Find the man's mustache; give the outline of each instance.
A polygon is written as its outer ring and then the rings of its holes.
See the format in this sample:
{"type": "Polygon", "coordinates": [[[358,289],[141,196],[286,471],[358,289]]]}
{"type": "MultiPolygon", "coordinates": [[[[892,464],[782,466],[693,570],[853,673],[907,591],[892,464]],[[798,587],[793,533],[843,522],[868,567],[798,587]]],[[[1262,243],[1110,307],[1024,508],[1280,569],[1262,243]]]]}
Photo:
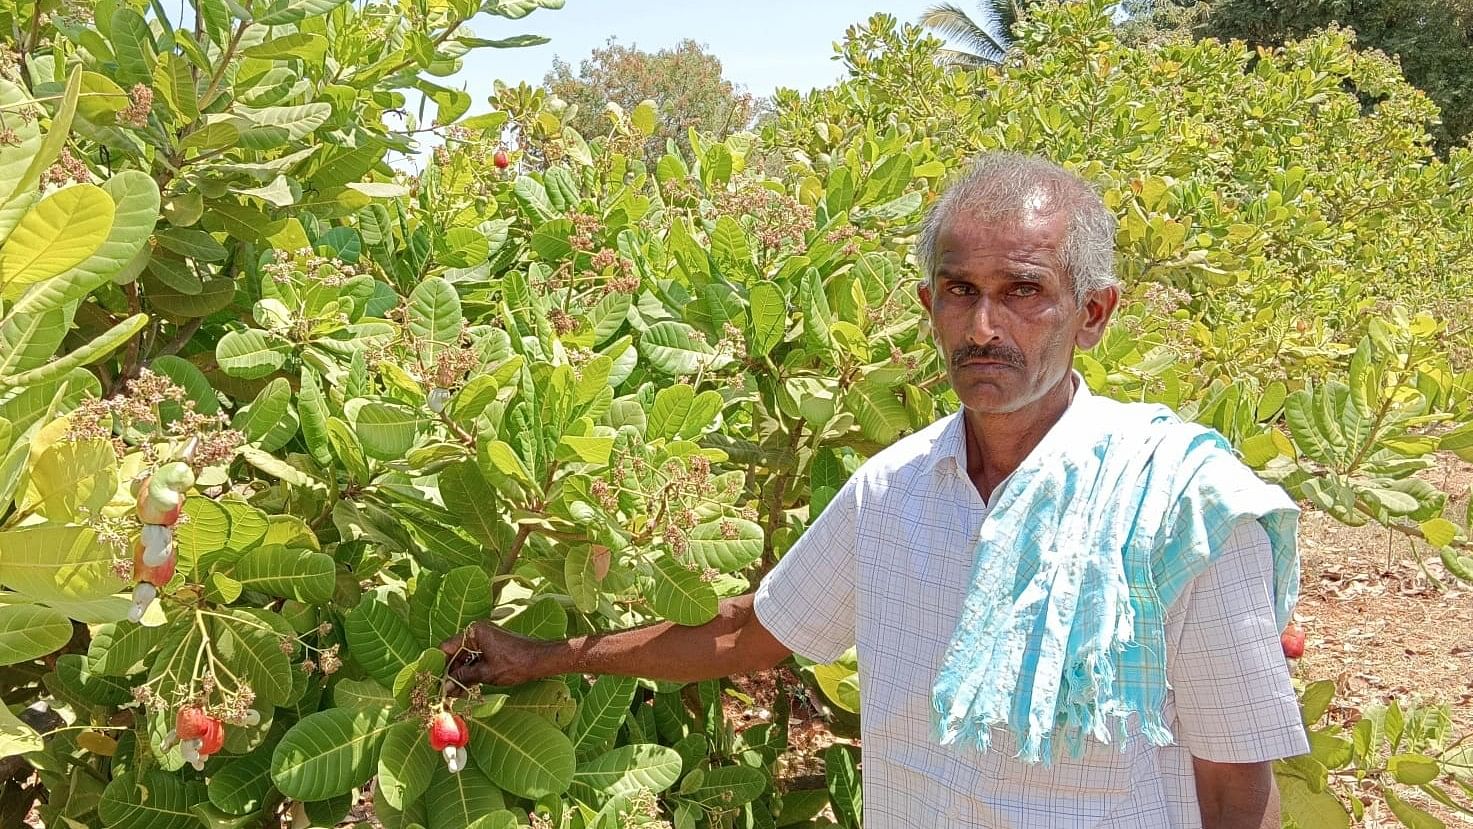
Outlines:
{"type": "Polygon", "coordinates": [[[1001,362],[1013,367],[1022,368],[1026,363],[1025,355],[1018,349],[1004,345],[981,345],[970,344],[960,347],[952,352],[950,360],[952,367],[961,367],[964,363],[974,360],[981,360],[1001,362]]]}

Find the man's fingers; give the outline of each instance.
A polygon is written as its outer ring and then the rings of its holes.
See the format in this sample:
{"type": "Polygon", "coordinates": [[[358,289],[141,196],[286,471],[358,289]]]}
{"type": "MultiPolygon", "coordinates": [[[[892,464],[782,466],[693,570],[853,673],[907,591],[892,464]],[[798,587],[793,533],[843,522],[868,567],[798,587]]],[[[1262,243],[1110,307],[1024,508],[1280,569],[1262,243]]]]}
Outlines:
{"type": "Polygon", "coordinates": [[[450,676],[458,686],[451,682],[450,686],[451,694],[458,696],[464,693],[464,688],[474,687],[487,681],[486,676],[487,667],[485,663],[476,662],[455,668],[450,672],[450,676]]]}

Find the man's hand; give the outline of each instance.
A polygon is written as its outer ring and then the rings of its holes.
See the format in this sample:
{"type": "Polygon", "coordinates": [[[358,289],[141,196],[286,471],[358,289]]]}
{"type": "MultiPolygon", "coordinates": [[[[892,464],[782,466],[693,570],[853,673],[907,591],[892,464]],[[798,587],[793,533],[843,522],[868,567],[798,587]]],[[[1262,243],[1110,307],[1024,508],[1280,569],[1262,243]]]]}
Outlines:
{"type": "Polygon", "coordinates": [[[484,620],[472,624],[464,633],[444,642],[440,647],[447,657],[451,678],[466,688],[484,683],[505,687],[517,685],[558,673],[552,659],[553,653],[549,643],[518,636],[484,620]]]}
{"type": "Polygon", "coordinates": [[[506,687],[550,676],[571,673],[630,676],[681,682],[693,682],[772,668],[791,653],[760,624],[753,607],[752,594],[722,600],[716,617],[704,625],[688,627],[666,622],[629,630],[578,637],[564,641],[538,641],[515,635],[487,622],[476,622],[464,633],[440,645],[447,657],[451,678],[467,687],[485,683],[506,687]]]}

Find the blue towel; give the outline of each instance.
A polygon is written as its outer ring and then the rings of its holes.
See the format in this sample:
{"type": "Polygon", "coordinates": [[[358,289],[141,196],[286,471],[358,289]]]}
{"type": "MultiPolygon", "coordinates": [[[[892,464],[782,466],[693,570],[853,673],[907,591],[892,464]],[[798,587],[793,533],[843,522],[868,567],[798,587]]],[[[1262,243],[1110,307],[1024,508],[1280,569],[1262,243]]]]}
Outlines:
{"type": "Polygon", "coordinates": [[[1228,440],[1211,429],[1182,421],[1166,406],[1122,403],[1091,395],[1075,403],[1089,408],[1067,422],[1068,433],[1049,435],[1006,484],[983,528],[970,590],[933,690],[935,738],[942,744],[970,743],[986,752],[994,724],[1010,729],[1024,762],[1051,764],[1056,748],[1081,757],[1087,738],[1125,746],[1127,723],[1136,714],[1142,734],[1156,746],[1174,742],[1162,712],[1167,688],[1164,619],[1167,610],[1212,562],[1240,518],[1255,517],[1267,531],[1273,550],[1276,623],[1283,629],[1297,600],[1299,581],[1295,536],[1299,509],[1281,488],[1263,482],[1236,457],[1228,440]]]}

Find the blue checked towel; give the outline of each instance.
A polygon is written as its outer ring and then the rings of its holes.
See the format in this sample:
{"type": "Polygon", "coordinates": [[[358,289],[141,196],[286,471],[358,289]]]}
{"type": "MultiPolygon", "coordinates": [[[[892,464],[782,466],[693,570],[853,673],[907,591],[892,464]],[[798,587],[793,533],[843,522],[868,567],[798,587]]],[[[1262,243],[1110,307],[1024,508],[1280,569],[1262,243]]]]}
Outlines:
{"type": "Polygon", "coordinates": [[[1238,520],[1251,515],[1265,527],[1273,549],[1276,621],[1282,630],[1297,600],[1299,581],[1295,536],[1299,509],[1281,488],[1263,482],[1236,457],[1228,441],[1214,430],[1182,421],[1166,406],[1122,403],[1092,395],[1076,403],[1091,408],[1068,421],[1070,433],[1049,436],[1009,479],[982,531],[971,588],[933,690],[935,738],[942,744],[969,743],[986,752],[994,725],[1004,725],[1016,739],[1022,761],[1050,765],[1057,748],[1080,758],[1087,738],[1125,745],[1129,719],[1137,714],[1143,736],[1157,746],[1170,745],[1174,739],[1162,713],[1167,689],[1164,612],[1212,562],[1238,520]]]}

